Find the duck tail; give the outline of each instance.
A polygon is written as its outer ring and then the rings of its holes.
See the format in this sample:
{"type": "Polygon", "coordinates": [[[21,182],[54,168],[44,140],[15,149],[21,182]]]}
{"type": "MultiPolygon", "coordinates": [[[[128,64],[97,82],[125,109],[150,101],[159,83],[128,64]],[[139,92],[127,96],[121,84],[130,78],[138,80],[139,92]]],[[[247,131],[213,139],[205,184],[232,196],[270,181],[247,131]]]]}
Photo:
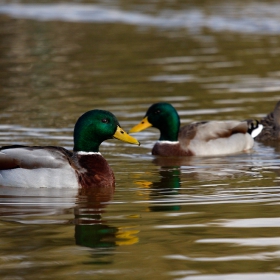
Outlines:
{"type": "Polygon", "coordinates": [[[252,137],[253,138],[254,138],[260,134],[263,128],[263,125],[258,122],[260,121],[256,120],[247,120],[248,125],[248,129],[247,131],[252,137]]]}

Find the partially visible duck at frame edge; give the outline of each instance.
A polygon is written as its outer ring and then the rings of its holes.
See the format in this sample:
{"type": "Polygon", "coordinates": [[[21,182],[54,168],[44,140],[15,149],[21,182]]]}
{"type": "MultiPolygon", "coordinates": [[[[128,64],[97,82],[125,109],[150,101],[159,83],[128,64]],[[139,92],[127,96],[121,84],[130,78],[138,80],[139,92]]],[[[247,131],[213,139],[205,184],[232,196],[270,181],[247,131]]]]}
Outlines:
{"type": "Polygon", "coordinates": [[[206,156],[230,154],[245,151],[251,149],[254,144],[254,137],[261,131],[262,127],[258,122],[248,121],[214,121],[191,123],[180,128],[180,118],[176,110],[171,104],[161,102],[154,104],[148,109],[144,118],[140,123],[132,128],[129,133],[139,132],[149,127],[154,127],[160,130],[160,138],[155,144],[152,150],[152,155],[167,156],[206,156]]]}
{"type": "Polygon", "coordinates": [[[114,187],[115,181],[114,173],[106,160],[99,151],[99,147],[102,142],[108,139],[115,138],[128,143],[139,145],[141,144],[136,139],[126,133],[120,126],[117,119],[112,113],[102,110],[92,110],[85,113],[77,120],[74,130],[74,150],[70,151],[62,147],[50,146],[21,146],[17,145],[2,147],[0,150],[0,185],[4,186],[23,187],[32,187],[61,188],[65,187],[72,188],[92,189],[102,187],[114,187]]]}
{"type": "Polygon", "coordinates": [[[259,135],[255,138],[255,140],[263,142],[280,141],[280,101],[278,101],[273,111],[268,114],[267,115],[267,116],[262,119],[261,119],[260,123],[263,125],[263,129],[259,135]]]}

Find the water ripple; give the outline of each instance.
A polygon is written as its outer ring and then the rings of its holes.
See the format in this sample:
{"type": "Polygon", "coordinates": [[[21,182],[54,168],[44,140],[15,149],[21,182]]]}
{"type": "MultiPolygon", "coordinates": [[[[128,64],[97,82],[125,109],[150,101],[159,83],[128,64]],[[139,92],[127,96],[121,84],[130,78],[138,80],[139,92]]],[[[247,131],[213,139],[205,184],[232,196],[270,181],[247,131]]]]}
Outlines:
{"type": "Polygon", "coordinates": [[[233,2],[218,6],[210,7],[210,11],[204,11],[198,7],[177,11],[168,9],[160,11],[157,15],[146,14],[138,11],[124,11],[119,8],[112,9],[97,5],[87,4],[68,4],[64,3],[60,4],[4,4],[0,6],[0,13],[9,15],[16,18],[22,18],[39,20],[44,21],[58,20],[72,22],[118,23],[122,23],[139,26],[149,26],[161,28],[186,28],[195,33],[199,33],[204,27],[217,31],[229,31],[243,33],[280,34],[280,21],[279,16],[280,8],[279,4],[254,3],[241,5],[233,2]]]}
{"type": "Polygon", "coordinates": [[[217,223],[217,225],[224,227],[244,228],[269,227],[280,227],[280,218],[254,218],[252,219],[240,219],[228,220],[220,222],[217,223]]]}
{"type": "Polygon", "coordinates": [[[209,275],[211,274],[205,275],[189,276],[181,278],[176,279],[185,280],[233,280],[239,279],[246,280],[261,280],[265,279],[274,280],[279,280],[280,278],[280,273],[234,273],[230,274],[223,274],[217,275],[219,274],[215,274],[209,275]]]}
{"type": "Polygon", "coordinates": [[[225,238],[209,239],[205,239],[197,240],[196,243],[225,243],[236,244],[240,246],[279,246],[280,244],[280,238],[278,237],[270,237],[268,238],[225,238]]]}

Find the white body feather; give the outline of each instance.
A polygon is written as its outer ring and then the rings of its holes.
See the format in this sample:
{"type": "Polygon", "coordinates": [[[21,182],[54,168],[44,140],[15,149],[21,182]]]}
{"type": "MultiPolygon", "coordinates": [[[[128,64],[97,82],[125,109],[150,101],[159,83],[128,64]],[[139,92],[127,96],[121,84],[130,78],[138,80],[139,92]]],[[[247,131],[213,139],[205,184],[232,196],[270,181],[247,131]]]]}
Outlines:
{"type": "Polygon", "coordinates": [[[46,188],[77,188],[79,187],[76,175],[74,169],[70,166],[63,153],[54,150],[40,149],[16,148],[12,149],[8,149],[0,151],[0,155],[8,156],[17,160],[28,168],[17,168],[4,170],[0,170],[0,185],[6,186],[21,187],[46,188]],[[35,169],[31,167],[35,165],[35,169]]]}
{"type": "Polygon", "coordinates": [[[196,155],[200,156],[221,155],[226,154],[230,154],[248,150],[252,148],[254,144],[254,141],[252,137],[249,133],[235,133],[227,137],[219,137],[219,135],[223,135],[239,126],[242,123],[238,121],[211,121],[204,124],[198,125],[195,137],[190,141],[188,148],[190,150],[196,155]]]}
{"type": "Polygon", "coordinates": [[[25,169],[19,168],[17,169],[4,170],[0,172],[0,185],[6,186],[17,187],[45,188],[77,188],[79,187],[75,173],[71,170],[61,169],[41,168],[35,169],[25,169]]]}
{"type": "Polygon", "coordinates": [[[244,134],[238,133],[240,134],[233,134],[232,136],[225,138],[221,138],[205,141],[194,139],[189,143],[188,149],[192,151],[195,155],[200,156],[221,155],[226,154],[230,154],[248,150],[252,148],[254,144],[254,140],[248,133],[244,134]]]}

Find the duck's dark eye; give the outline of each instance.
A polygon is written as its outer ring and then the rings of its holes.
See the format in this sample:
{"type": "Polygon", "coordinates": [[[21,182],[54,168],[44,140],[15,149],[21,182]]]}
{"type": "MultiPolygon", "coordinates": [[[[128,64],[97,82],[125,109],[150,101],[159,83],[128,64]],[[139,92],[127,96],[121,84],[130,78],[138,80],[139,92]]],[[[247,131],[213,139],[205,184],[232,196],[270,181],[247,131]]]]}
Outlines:
{"type": "Polygon", "coordinates": [[[157,110],[153,113],[158,114],[160,113],[160,110],[157,110]]]}
{"type": "Polygon", "coordinates": [[[101,122],[105,123],[109,123],[109,120],[105,118],[101,120],[103,121],[101,122]]]}

